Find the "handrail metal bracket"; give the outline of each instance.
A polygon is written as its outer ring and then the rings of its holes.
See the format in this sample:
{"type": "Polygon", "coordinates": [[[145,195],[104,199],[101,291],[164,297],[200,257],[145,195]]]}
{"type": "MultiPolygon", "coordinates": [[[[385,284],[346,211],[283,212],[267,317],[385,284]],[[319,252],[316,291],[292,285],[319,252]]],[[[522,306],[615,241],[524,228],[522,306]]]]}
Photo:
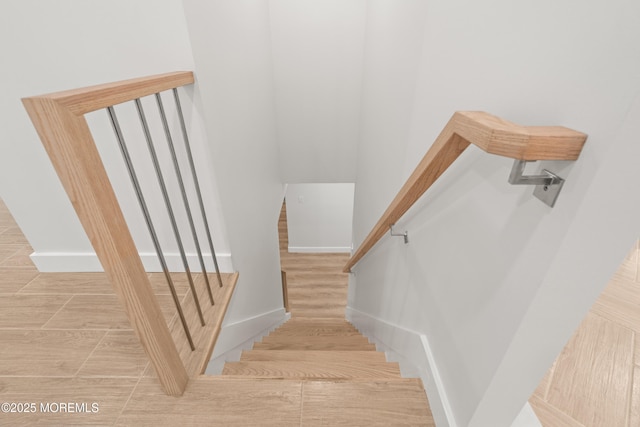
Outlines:
{"type": "Polygon", "coordinates": [[[400,236],[404,238],[404,243],[407,244],[409,243],[408,232],[408,231],[403,232],[405,233],[394,233],[393,228],[395,224],[391,224],[390,227],[390,235],[396,237],[400,237],[400,236]]]}
{"type": "Polygon", "coordinates": [[[545,168],[542,175],[524,175],[524,171],[527,161],[521,160],[515,160],[509,178],[509,183],[513,185],[535,185],[533,195],[550,207],[554,206],[565,180],[545,168]]]}

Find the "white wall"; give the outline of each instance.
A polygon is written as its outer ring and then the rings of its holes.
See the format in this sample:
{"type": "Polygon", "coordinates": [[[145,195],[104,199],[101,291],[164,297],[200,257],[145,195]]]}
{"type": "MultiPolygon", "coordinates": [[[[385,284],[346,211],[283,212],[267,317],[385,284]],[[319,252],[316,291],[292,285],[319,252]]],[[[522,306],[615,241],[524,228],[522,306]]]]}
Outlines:
{"type": "Polygon", "coordinates": [[[355,178],[356,152],[358,142],[365,24],[365,0],[269,0],[275,77],[278,141],[280,149],[281,174],[284,182],[353,182],[355,178]]]}
{"type": "MultiPolygon", "coordinates": [[[[33,259],[42,271],[82,271],[101,270],[100,265],[28,117],[19,98],[60,90],[172,71],[193,69],[191,49],[180,1],[118,0],[106,3],[94,1],[64,0],[55,3],[41,0],[3,2],[0,26],[4,66],[0,70],[4,86],[0,106],[3,124],[0,128],[0,194],[35,250],[33,259]]],[[[125,216],[148,269],[158,270],[153,247],[134,195],[106,113],[99,111],[89,115],[88,119],[125,216]]],[[[180,90],[191,138],[216,249],[223,258],[225,271],[231,268],[222,215],[220,211],[215,180],[211,170],[200,115],[191,101],[194,96],[193,87],[180,90]]],[[[174,269],[181,269],[177,249],[157,187],[151,164],[145,163],[146,147],[136,120],[127,120],[123,110],[130,110],[130,119],[136,119],[135,112],[129,104],[117,108],[147,196],[161,239],[162,247],[174,269]]],[[[158,126],[156,138],[167,176],[172,174],[162,131],[158,126]]],[[[178,217],[184,219],[184,214],[175,181],[168,180],[178,217]]],[[[182,220],[185,247],[196,261],[187,223],[182,220]]],[[[181,137],[174,117],[171,122],[179,153],[181,137]]],[[[150,120],[157,122],[154,104],[146,101],[150,120]]],[[[171,98],[167,96],[164,103],[169,111],[171,98]]],[[[198,268],[195,261],[191,268],[198,268]]]]}
{"type": "Polygon", "coordinates": [[[205,2],[194,0],[185,0],[184,5],[198,78],[197,86],[201,94],[206,128],[212,145],[214,170],[219,178],[220,195],[235,267],[241,274],[225,322],[229,324],[281,308],[282,302],[277,224],[284,193],[279,174],[273,75],[271,56],[268,3],[260,0],[224,0],[205,2]]]}
{"type": "Polygon", "coordinates": [[[307,252],[311,253],[328,252],[350,252],[352,239],[353,204],[354,184],[350,183],[315,183],[311,184],[288,184],[286,192],[289,252],[307,252]]]}
{"type": "Polygon", "coordinates": [[[355,268],[351,281],[349,306],[366,314],[426,335],[458,426],[509,426],[639,234],[640,201],[635,195],[640,176],[638,135],[640,119],[640,51],[639,4],[621,0],[607,3],[543,1],[517,4],[504,0],[479,3],[466,0],[404,3],[371,0],[368,14],[362,125],[354,215],[354,243],[361,241],[455,110],[484,110],[524,125],[564,125],[590,134],[587,144],[578,162],[547,162],[543,165],[568,179],[555,209],[548,208],[531,195],[532,188],[512,187],[506,182],[512,161],[470,148],[399,223],[410,232],[411,244],[403,245],[401,239],[384,239],[355,268]],[[398,114],[381,121],[378,115],[381,106],[398,114]],[[383,60],[396,45],[405,49],[391,61],[383,60]],[[394,94],[394,87],[407,88],[394,94]]]}
{"type": "Polygon", "coordinates": [[[426,2],[419,0],[396,2],[384,0],[370,0],[367,4],[367,31],[366,35],[361,125],[358,155],[355,201],[355,211],[358,215],[353,222],[353,235],[355,247],[359,245],[403,183],[404,177],[402,172],[417,79],[426,13],[426,2]]]}

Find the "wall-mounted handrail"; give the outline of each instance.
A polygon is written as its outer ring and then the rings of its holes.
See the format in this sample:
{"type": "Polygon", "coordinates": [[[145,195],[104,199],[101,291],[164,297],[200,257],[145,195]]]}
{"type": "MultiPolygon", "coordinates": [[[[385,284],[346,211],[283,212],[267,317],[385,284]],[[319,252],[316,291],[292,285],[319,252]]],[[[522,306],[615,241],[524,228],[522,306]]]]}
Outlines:
{"type": "Polygon", "coordinates": [[[123,305],[130,322],[151,362],[166,393],[172,395],[182,395],[188,381],[188,375],[169,330],[142,263],[84,116],[86,113],[193,83],[193,72],[183,71],[141,78],[26,98],[22,100],[29,115],[101,263],[123,305]]]}
{"type": "Polygon", "coordinates": [[[352,268],[389,230],[459,156],[471,143],[489,153],[524,161],[549,160],[573,160],[577,159],[587,138],[586,134],[559,126],[520,126],[484,112],[456,112],[447,124],[376,224],[343,268],[343,272],[350,272],[352,268]]]}

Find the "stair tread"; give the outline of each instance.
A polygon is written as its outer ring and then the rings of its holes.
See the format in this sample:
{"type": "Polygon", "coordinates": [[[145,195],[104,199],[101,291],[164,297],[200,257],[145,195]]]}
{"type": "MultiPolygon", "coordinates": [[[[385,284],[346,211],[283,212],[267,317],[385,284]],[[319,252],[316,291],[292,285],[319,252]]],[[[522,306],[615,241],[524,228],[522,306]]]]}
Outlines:
{"type": "Polygon", "coordinates": [[[324,318],[333,320],[337,320],[344,317],[345,311],[346,309],[344,305],[340,307],[335,307],[319,309],[308,309],[302,308],[290,307],[290,311],[291,315],[297,317],[302,318],[306,317],[313,318],[324,318]]]}
{"type": "Polygon", "coordinates": [[[288,277],[290,275],[296,278],[301,278],[318,277],[324,279],[341,279],[346,278],[348,281],[348,273],[344,273],[340,270],[328,271],[314,271],[300,270],[292,269],[287,272],[288,277]]]}
{"type": "Polygon", "coordinates": [[[349,326],[355,328],[355,326],[348,321],[343,318],[341,319],[312,318],[311,317],[305,318],[298,318],[292,317],[292,318],[280,326],[279,328],[298,326],[340,326],[338,325],[349,326]]]}
{"type": "Polygon", "coordinates": [[[289,299],[301,302],[314,303],[338,303],[344,305],[346,304],[347,293],[347,289],[333,290],[327,289],[317,290],[312,287],[288,287],[288,295],[289,299]]]}
{"type": "Polygon", "coordinates": [[[344,295],[319,295],[318,298],[312,297],[313,293],[310,292],[308,295],[299,295],[294,292],[289,292],[289,304],[296,304],[298,308],[308,307],[311,308],[319,308],[346,307],[347,294],[345,291],[344,295]]]}
{"type": "MultiPolygon", "coordinates": [[[[348,380],[337,378],[334,381],[307,379],[300,379],[299,382],[307,384],[308,383],[320,382],[325,385],[332,382],[339,383],[347,382],[356,383],[401,383],[424,390],[421,378],[416,378],[393,377],[391,378],[353,378],[348,380]]],[[[204,382],[223,383],[227,382],[231,384],[236,381],[240,383],[245,382],[250,382],[253,377],[241,375],[201,375],[190,379],[189,384],[204,382]]],[[[256,377],[255,379],[269,383],[273,381],[280,381],[280,379],[274,378],[256,377]]],[[[147,382],[151,382],[157,385],[157,379],[145,378],[141,381],[147,382]]],[[[226,362],[229,363],[236,363],[234,362],[226,362]]]]}
{"type": "Polygon", "coordinates": [[[311,279],[297,280],[287,277],[288,290],[292,290],[301,291],[308,289],[312,289],[317,291],[334,292],[345,292],[349,289],[347,283],[328,283],[322,282],[322,279],[312,280],[311,279]]]}
{"type": "Polygon", "coordinates": [[[340,272],[342,268],[346,263],[350,257],[348,253],[328,253],[324,254],[304,253],[287,253],[285,257],[281,260],[284,268],[286,271],[293,270],[298,270],[306,272],[321,270],[319,271],[325,270],[329,272],[340,272]]]}
{"type": "Polygon", "coordinates": [[[330,351],[298,350],[250,350],[243,351],[241,356],[240,361],[306,361],[310,362],[355,361],[362,361],[367,362],[371,361],[382,362],[386,362],[385,354],[381,352],[365,351],[330,351]]]}
{"type": "Polygon", "coordinates": [[[353,381],[333,382],[304,382],[303,387],[302,418],[301,425],[346,425],[357,420],[358,425],[375,426],[394,425],[417,425],[434,427],[435,425],[429,406],[428,401],[421,382],[417,380],[412,382],[390,381],[373,381],[359,382],[353,381]]]}
{"type": "Polygon", "coordinates": [[[289,340],[270,342],[255,343],[253,349],[256,350],[308,350],[331,351],[350,351],[354,350],[367,351],[375,351],[375,344],[365,344],[361,342],[337,342],[325,341],[315,342],[308,340],[315,337],[306,337],[304,341],[298,341],[298,342],[289,340]]]}
{"type": "Polygon", "coordinates": [[[261,376],[273,378],[303,378],[320,379],[343,378],[393,378],[401,376],[397,363],[366,361],[325,361],[321,363],[310,361],[242,361],[226,363],[222,375],[230,374],[237,375],[261,376]]]}
{"type": "Polygon", "coordinates": [[[289,331],[279,331],[277,330],[262,339],[262,343],[297,343],[302,341],[312,343],[352,344],[369,344],[368,339],[362,335],[334,335],[328,336],[316,335],[302,336],[294,334],[289,331]]]}
{"type": "Polygon", "coordinates": [[[287,335],[290,336],[361,336],[361,333],[354,328],[349,328],[345,326],[325,327],[302,326],[297,328],[279,328],[271,334],[276,334],[283,336],[287,335]]]}

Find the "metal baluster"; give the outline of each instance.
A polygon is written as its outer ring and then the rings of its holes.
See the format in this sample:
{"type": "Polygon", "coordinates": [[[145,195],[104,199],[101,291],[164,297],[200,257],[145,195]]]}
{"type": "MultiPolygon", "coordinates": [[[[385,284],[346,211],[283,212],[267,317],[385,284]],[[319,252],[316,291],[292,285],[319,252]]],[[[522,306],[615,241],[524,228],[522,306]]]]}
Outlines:
{"type": "Polygon", "coordinates": [[[140,99],[138,97],[135,101],[136,106],[143,129],[149,150],[151,155],[155,170],[172,226],[184,267],[188,278],[189,284],[196,306],[202,327],[205,323],[200,304],[188,263],[173,211],[160,166],[152,140],[140,99]]]}
{"type": "Polygon", "coordinates": [[[218,281],[220,288],[223,284],[213,244],[209,226],[206,215],[203,201],[194,163],[184,119],[177,89],[173,87],[173,92],[181,127],[186,150],[194,183],[205,228],[211,253],[214,263],[218,281]]]}
{"type": "Polygon", "coordinates": [[[178,160],[170,131],[160,93],[156,93],[155,95],[163,126],[167,140],[181,193],[192,235],[196,248],[198,257],[204,277],[211,304],[214,305],[214,301],[199,242],[185,188],[178,160]]]}
{"type": "Polygon", "coordinates": [[[185,318],[182,309],[176,290],[168,269],[165,258],[160,246],[159,240],[152,222],[149,211],[130,156],[118,121],[114,109],[111,105],[107,109],[111,122],[113,128],[132,183],[148,229],[150,234],[163,271],[168,284],[181,322],[189,343],[191,350],[194,351],[195,347],[185,318]]]}

